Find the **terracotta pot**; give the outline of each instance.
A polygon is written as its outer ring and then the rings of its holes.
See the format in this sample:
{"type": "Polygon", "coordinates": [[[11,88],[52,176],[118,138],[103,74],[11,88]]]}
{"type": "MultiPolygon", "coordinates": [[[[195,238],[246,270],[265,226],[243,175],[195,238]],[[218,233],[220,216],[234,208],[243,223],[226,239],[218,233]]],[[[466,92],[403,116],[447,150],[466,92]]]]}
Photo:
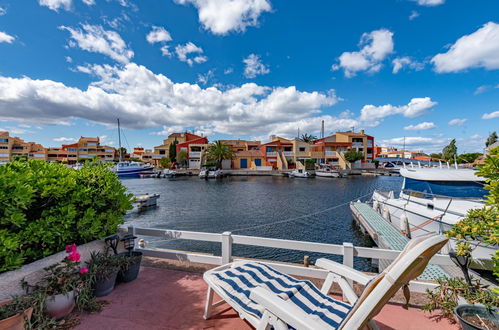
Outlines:
{"type": "Polygon", "coordinates": [[[47,297],[45,304],[45,314],[52,318],[57,320],[62,318],[66,316],[71,313],[75,306],[75,291],[70,292],[65,294],[60,294],[52,296],[47,297]]]}
{"type": "MultiPolygon", "coordinates": [[[[33,309],[31,306],[30,308],[23,312],[2,320],[0,320],[0,330],[24,330],[26,321],[30,319],[32,314],[33,309]]],[[[10,300],[0,301],[0,306],[6,305],[12,301],[10,300]]]]}

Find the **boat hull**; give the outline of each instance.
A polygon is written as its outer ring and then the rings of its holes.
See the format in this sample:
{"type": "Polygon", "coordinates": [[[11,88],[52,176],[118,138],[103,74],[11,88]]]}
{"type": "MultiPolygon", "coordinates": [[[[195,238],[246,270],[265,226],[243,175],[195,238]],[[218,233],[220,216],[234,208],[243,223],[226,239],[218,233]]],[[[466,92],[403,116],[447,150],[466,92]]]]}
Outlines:
{"type": "Polygon", "coordinates": [[[321,177],[327,177],[336,178],[340,177],[340,174],[337,172],[330,172],[316,171],[315,174],[316,176],[321,177]]]}

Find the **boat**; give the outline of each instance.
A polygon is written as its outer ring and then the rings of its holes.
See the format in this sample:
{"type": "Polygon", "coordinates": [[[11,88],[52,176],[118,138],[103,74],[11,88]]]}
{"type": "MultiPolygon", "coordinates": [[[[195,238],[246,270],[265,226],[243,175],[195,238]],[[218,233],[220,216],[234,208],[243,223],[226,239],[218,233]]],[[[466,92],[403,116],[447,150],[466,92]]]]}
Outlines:
{"type": "Polygon", "coordinates": [[[312,174],[309,172],[305,170],[301,169],[296,169],[289,173],[290,178],[291,177],[305,178],[309,178],[312,177],[312,174]]]}
{"type": "Polygon", "coordinates": [[[177,174],[177,172],[169,169],[165,169],[160,173],[160,177],[165,178],[171,178],[176,176],[177,174]]]}
{"type": "Polygon", "coordinates": [[[323,167],[318,170],[315,171],[315,175],[319,177],[332,177],[336,178],[340,177],[340,172],[329,167],[323,167]]]}
{"type": "Polygon", "coordinates": [[[201,178],[218,178],[223,177],[224,174],[222,170],[216,169],[205,169],[200,171],[199,176],[201,178]]]}
{"type": "MultiPolygon", "coordinates": [[[[431,232],[435,232],[441,234],[451,229],[453,225],[466,216],[468,210],[481,208],[485,206],[484,197],[487,193],[484,187],[485,179],[475,175],[476,171],[469,169],[460,169],[449,167],[447,168],[401,168],[400,173],[404,180],[400,194],[396,197],[394,191],[384,191],[376,190],[373,194],[373,208],[387,220],[411,238],[421,236],[431,232]]],[[[479,245],[478,241],[471,242],[473,249],[472,255],[474,260],[473,268],[489,269],[491,265],[490,256],[495,253],[496,247],[479,245]]],[[[451,240],[449,248],[455,249],[456,240],[451,240]]]]}

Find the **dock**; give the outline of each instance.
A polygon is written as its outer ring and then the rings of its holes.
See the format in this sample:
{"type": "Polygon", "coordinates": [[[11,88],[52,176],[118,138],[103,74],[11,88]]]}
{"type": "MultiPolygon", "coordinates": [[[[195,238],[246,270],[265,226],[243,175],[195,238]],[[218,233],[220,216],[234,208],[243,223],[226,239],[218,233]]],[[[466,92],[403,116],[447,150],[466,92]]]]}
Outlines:
{"type": "MultiPolygon", "coordinates": [[[[409,239],[405,236],[392,224],[387,221],[369,205],[367,203],[357,202],[351,202],[350,208],[354,217],[360,228],[370,236],[379,248],[402,251],[409,241],[409,239]]],[[[437,265],[429,264],[419,279],[424,280],[433,280],[450,275],[443,268],[437,265]]],[[[391,260],[379,259],[379,270],[382,271],[391,263],[391,260]]]]}

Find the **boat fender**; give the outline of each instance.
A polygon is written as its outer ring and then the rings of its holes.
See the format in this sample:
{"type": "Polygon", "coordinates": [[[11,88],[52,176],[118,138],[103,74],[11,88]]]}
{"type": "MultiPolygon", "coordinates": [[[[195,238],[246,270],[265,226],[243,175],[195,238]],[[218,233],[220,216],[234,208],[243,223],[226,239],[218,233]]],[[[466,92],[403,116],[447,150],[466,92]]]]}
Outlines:
{"type": "Polygon", "coordinates": [[[376,199],[373,203],[373,209],[377,212],[379,212],[379,203],[376,199]]]}
{"type": "Polygon", "coordinates": [[[405,233],[406,236],[410,238],[410,230],[409,221],[407,216],[404,212],[400,217],[400,228],[401,232],[405,233]]]}
{"type": "Polygon", "coordinates": [[[382,216],[386,221],[391,222],[390,215],[389,211],[387,207],[386,206],[383,210],[383,212],[382,216]]]}
{"type": "Polygon", "coordinates": [[[147,242],[143,239],[139,239],[138,244],[140,248],[145,248],[147,244],[147,242]]]}

